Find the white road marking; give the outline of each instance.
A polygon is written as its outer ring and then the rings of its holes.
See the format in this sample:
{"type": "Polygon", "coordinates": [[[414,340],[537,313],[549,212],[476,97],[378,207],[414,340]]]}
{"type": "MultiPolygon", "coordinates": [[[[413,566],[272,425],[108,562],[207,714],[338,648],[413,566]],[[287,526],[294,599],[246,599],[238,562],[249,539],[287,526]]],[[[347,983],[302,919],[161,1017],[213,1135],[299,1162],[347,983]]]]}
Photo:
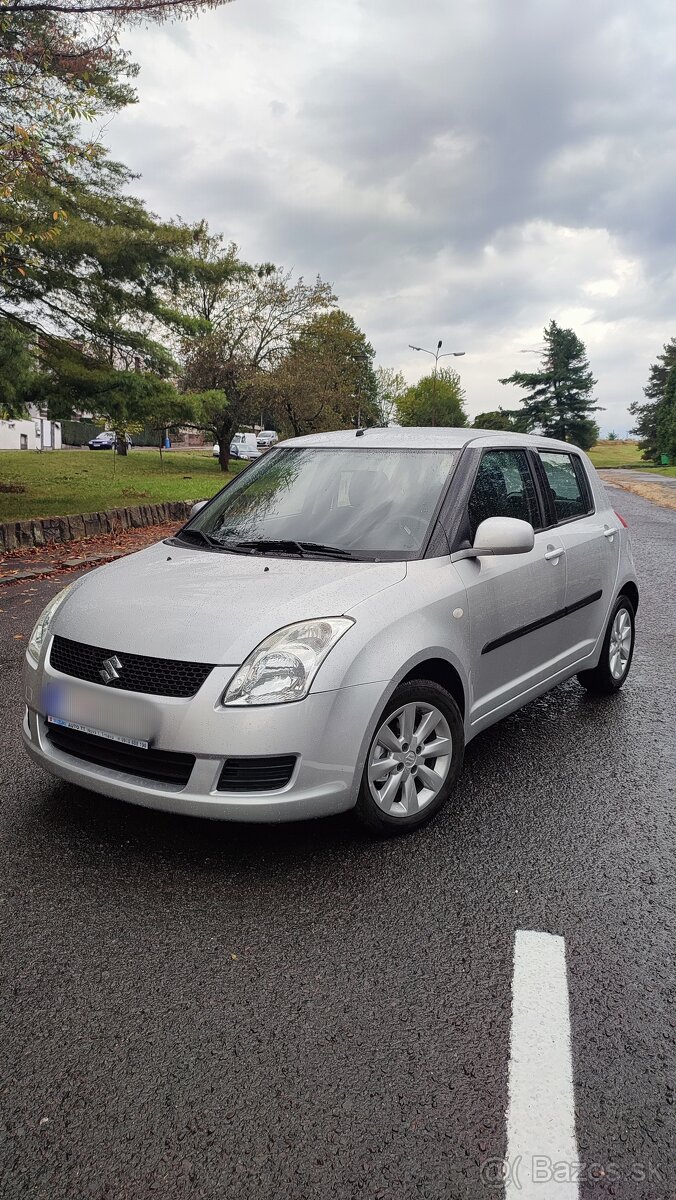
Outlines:
{"type": "Polygon", "coordinates": [[[577,1200],[579,1193],[575,1169],[578,1159],[575,1125],[570,1023],[564,938],[542,932],[518,930],[515,936],[509,1076],[509,1104],[507,1118],[507,1160],[505,1174],[505,1197],[511,1200],[577,1200]]]}

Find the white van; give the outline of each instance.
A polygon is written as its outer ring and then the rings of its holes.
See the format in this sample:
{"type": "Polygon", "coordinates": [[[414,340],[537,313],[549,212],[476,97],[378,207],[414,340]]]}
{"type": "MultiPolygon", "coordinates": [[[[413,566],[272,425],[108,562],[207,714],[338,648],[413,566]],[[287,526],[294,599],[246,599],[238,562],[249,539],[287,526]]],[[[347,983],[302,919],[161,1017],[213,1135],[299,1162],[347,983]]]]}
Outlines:
{"type": "MultiPolygon", "coordinates": [[[[253,433],[243,433],[239,432],[234,435],[230,445],[230,456],[239,459],[254,459],[260,457],[261,453],[257,446],[256,437],[253,433]]],[[[219,457],[219,444],[215,443],[212,453],[215,458],[219,457]]]]}

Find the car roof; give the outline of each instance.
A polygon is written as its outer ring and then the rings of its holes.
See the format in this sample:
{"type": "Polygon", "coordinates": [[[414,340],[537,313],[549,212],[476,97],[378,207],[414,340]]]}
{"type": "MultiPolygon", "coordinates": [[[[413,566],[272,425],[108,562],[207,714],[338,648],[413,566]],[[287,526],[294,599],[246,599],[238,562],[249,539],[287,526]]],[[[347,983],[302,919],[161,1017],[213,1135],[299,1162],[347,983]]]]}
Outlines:
{"type": "Polygon", "coordinates": [[[483,448],[495,448],[517,446],[566,449],[574,448],[568,443],[536,435],[470,428],[389,426],[389,427],[367,427],[358,437],[355,429],[313,434],[284,440],[278,443],[279,447],[345,448],[349,447],[383,449],[459,449],[471,444],[483,448]]]}

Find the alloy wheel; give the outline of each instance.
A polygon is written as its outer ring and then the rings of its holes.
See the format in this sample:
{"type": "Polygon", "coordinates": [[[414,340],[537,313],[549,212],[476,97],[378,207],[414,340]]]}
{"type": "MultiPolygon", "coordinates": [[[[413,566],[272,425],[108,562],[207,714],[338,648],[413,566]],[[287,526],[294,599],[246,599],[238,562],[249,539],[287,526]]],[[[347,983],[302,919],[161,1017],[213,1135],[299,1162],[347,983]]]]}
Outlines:
{"type": "Polygon", "coordinates": [[[372,744],[368,765],[368,781],[371,794],[380,809],[391,817],[407,817],[417,813],[435,799],[447,779],[452,761],[453,746],[448,722],[439,709],[428,703],[411,702],[391,713],[381,725],[372,744]]]}
{"type": "Polygon", "coordinates": [[[632,625],[630,616],[626,609],[620,608],[615,615],[612,626],[609,647],[609,664],[611,674],[615,680],[621,679],[627,670],[632,644],[632,625]]]}

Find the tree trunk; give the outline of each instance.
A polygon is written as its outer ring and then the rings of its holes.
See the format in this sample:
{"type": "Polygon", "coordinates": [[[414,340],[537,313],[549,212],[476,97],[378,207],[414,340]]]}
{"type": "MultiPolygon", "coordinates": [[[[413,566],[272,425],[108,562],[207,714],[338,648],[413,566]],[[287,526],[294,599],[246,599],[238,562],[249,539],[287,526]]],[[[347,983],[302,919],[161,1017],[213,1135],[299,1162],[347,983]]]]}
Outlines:
{"type": "Polygon", "coordinates": [[[221,427],[218,433],[219,454],[218,458],[220,470],[227,473],[229,466],[230,452],[230,448],[234,427],[231,422],[227,427],[221,427]]]}
{"type": "Polygon", "coordinates": [[[286,412],[294,432],[294,436],[298,437],[302,435],[302,432],[299,420],[298,420],[295,412],[291,405],[287,404],[285,406],[286,412]]]}
{"type": "Polygon", "coordinates": [[[115,450],[119,455],[126,456],[128,451],[128,447],[126,437],[125,435],[116,434],[116,441],[115,450]]]}

